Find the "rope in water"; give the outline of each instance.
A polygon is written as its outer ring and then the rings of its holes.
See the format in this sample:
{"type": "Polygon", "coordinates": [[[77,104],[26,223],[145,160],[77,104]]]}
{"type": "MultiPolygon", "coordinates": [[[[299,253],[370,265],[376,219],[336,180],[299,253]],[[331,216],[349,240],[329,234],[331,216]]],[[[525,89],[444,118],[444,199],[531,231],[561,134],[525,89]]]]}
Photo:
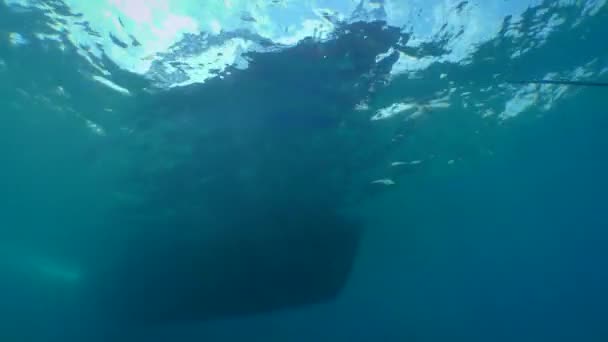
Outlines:
{"type": "Polygon", "coordinates": [[[515,84],[547,84],[566,85],[581,86],[604,87],[608,87],[608,82],[600,82],[582,81],[560,80],[527,80],[525,81],[512,81],[506,83],[515,84]]]}

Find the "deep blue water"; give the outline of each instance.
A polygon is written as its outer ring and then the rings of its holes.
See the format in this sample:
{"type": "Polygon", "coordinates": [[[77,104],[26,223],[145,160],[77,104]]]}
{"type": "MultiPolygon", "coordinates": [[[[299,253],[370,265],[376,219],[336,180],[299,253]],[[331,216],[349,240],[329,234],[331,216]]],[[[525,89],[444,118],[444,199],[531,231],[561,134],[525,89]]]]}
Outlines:
{"type": "MultiPolygon", "coordinates": [[[[570,86],[560,98],[558,86],[514,84],[508,82],[541,79],[554,72],[561,78],[606,82],[608,46],[604,41],[608,9],[605,5],[578,25],[557,28],[543,44],[503,33],[478,47],[469,63],[436,61],[416,77],[398,77],[386,83],[393,58],[377,63],[375,56],[410,36],[383,22],[353,23],[329,41],[306,40],[287,50],[252,54],[250,67],[197,85],[149,91],[151,81],[104,60],[113,80],[132,91],[127,97],[92,80],[93,68],[71,47],[61,50],[47,41],[32,39],[46,19],[35,12],[19,11],[0,5],[0,341],[600,341],[608,341],[608,184],[607,87],[570,86]],[[420,117],[369,120],[380,109],[405,100],[427,104],[420,117]],[[513,118],[483,117],[475,108],[506,110],[522,88],[537,100],[513,118]],[[450,89],[446,107],[428,104],[450,89]],[[16,44],[10,32],[21,32],[29,43],[16,44]],[[532,51],[517,60],[511,54],[530,45],[532,51]],[[366,110],[353,110],[363,99],[370,107],[366,110]],[[395,185],[373,183],[378,179],[391,179],[395,185]]],[[[550,1],[529,9],[523,20],[525,28],[559,13],[569,25],[582,15],[574,7],[556,8],[550,1]]],[[[434,45],[401,49],[420,56],[440,55],[451,48],[439,39],[434,45]]]]}

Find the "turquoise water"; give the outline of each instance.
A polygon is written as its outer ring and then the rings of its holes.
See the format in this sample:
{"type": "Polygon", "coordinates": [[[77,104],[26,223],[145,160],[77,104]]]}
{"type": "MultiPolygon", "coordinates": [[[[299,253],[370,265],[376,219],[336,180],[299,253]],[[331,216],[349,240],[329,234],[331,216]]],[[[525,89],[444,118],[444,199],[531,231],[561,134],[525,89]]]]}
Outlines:
{"type": "Polygon", "coordinates": [[[608,6],[604,1],[527,1],[466,2],[328,1],[315,5],[305,1],[235,1],[199,5],[180,0],[169,6],[117,1],[0,1],[0,274],[0,341],[605,341],[608,337],[608,239],[606,103],[608,88],[557,84],[529,84],[533,79],[608,82],[608,45],[605,41],[608,6]],[[286,37],[308,18],[317,21],[319,7],[329,12],[313,31],[286,37]],[[150,28],[146,11],[165,24],[150,28]]]}

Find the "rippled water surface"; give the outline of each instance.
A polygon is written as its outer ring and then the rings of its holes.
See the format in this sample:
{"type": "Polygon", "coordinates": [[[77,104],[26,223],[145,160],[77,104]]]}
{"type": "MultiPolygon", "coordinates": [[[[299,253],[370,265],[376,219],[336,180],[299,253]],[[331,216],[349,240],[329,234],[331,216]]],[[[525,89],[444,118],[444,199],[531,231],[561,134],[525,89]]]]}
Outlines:
{"type": "Polygon", "coordinates": [[[2,0],[0,8],[0,341],[604,341],[608,340],[608,228],[607,181],[608,5],[605,0],[568,1],[342,0],[307,1],[287,0],[147,1],[139,0],[2,0]]]}

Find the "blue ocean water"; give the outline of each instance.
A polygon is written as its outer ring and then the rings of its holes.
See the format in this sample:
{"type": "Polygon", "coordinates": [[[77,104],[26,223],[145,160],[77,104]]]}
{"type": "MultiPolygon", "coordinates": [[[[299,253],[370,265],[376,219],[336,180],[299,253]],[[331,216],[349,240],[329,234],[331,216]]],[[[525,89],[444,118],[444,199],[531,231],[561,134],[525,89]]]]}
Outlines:
{"type": "Polygon", "coordinates": [[[608,337],[608,237],[606,103],[608,87],[576,85],[567,82],[608,82],[607,5],[605,1],[248,1],[219,1],[202,4],[186,1],[4,1],[0,8],[0,341],[605,341],[608,337]],[[564,81],[557,84],[536,84],[540,80],[564,81]]]}

